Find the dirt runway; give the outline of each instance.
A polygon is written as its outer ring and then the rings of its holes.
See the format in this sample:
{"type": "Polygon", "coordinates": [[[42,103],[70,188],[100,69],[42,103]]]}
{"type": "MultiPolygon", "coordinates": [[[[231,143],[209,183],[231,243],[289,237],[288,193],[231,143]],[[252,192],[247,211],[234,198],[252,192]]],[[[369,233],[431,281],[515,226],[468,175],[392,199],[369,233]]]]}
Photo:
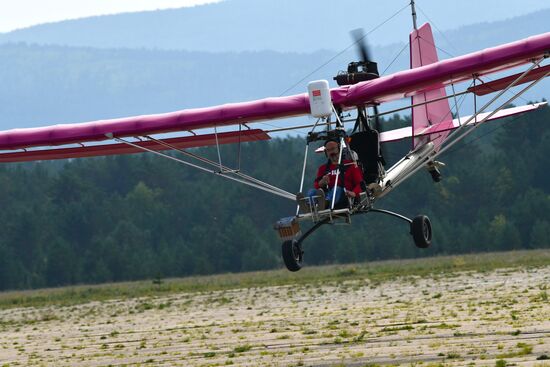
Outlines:
{"type": "Polygon", "coordinates": [[[550,329],[550,305],[546,289],[550,282],[550,266],[528,270],[500,270],[483,273],[473,272],[424,277],[408,277],[376,284],[365,280],[335,281],[328,284],[270,287],[201,293],[182,293],[164,297],[88,303],[72,307],[19,308],[0,311],[0,366],[99,366],[116,365],[217,366],[362,366],[379,364],[437,366],[550,366],[550,329]]]}

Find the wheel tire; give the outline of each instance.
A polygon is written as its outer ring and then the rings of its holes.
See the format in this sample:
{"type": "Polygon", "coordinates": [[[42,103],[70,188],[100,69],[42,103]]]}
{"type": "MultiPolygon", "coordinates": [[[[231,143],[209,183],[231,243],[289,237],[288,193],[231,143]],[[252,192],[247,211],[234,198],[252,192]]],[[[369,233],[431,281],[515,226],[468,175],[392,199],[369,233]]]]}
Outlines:
{"type": "Polygon", "coordinates": [[[303,256],[303,251],[299,243],[295,240],[289,240],[282,243],[282,257],[286,267],[290,271],[295,272],[300,270],[302,266],[303,256]]]}
{"type": "Polygon", "coordinates": [[[418,248],[428,248],[431,244],[432,234],[432,230],[431,223],[428,217],[424,215],[419,215],[414,217],[411,225],[411,233],[413,237],[415,244],[418,248]]]}

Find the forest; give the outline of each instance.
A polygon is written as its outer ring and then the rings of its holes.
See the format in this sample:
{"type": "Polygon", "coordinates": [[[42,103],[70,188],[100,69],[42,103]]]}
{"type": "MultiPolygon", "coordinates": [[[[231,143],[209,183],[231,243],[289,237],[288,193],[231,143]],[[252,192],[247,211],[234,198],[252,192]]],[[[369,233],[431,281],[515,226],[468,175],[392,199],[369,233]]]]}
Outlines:
{"type": "MultiPolygon", "coordinates": [[[[279,239],[272,226],[276,219],[294,214],[295,203],[194,170],[150,154],[138,154],[73,160],[0,165],[0,290],[36,288],[76,284],[174,277],[190,275],[258,270],[282,267],[279,239]]],[[[533,113],[487,124],[439,158],[446,163],[441,182],[435,184],[425,170],[420,171],[389,195],[376,203],[377,207],[397,211],[409,216],[424,213],[431,217],[434,234],[433,245],[428,249],[417,249],[412,242],[407,225],[397,219],[376,214],[353,218],[351,226],[325,226],[305,242],[306,264],[345,263],[451,254],[550,247],[550,108],[546,107],[533,113]]],[[[302,135],[244,144],[241,153],[243,171],[294,193],[298,189],[305,139],[302,135]]],[[[387,145],[387,160],[394,161],[407,151],[410,141],[404,141],[387,145]]],[[[225,165],[234,164],[238,147],[230,146],[222,148],[225,165]]],[[[407,119],[396,115],[383,122],[389,128],[407,125],[407,119]]],[[[309,182],[324,157],[316,156],[311,159],[307,178],[309,182]]],[[[217,154],[214,148],[197,148],[195,152],[217,159],[217,154]]]]}

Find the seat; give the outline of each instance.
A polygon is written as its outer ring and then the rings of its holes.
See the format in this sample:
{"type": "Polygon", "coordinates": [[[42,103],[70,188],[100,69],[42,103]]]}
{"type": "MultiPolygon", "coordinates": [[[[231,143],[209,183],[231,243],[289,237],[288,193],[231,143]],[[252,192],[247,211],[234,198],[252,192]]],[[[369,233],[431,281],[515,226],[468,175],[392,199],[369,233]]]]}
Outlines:
{"type": "Polygon", "coordinates": [[[361,167],[366,185],[379,182],[384,170],[385,161],[381,154],[380,149],[379,134],[375,129],[367,128],[366,130],[353,133],[351,136],[350,148],[358,154],[358,162],[361,167]]]}

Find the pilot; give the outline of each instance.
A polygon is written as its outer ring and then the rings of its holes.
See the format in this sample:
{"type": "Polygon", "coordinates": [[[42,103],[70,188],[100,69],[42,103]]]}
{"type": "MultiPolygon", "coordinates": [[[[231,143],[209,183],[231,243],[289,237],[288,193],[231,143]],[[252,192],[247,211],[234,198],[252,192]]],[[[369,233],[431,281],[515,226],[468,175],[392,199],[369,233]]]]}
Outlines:
{"type": "Polygon", "coordinates": [[[334,190],[336,190],[335,203],[334,208],[344,208],[349,206],[349,202],[346,198],[357,199],[362,190],[361,185],[363,181],[362,172],[355,162],[348,160],[342,160],[342,169],[338,178],[338,185],[335,189],[336,176],[337,174],[340,146],[339,140],[329,139],[324,144],[326,157],[329,158],[327,162],[319,167],[316,178],[314,182],[314,189],[309,190],[305,196],[303,193],[298,193],[296,198],[302,213],[309,212],[312,205],[317,205],[317,210],[324,210],[327,206],[331,207],[334,190]],[[309,202],[303,198],[309,198],[309,202]]]}

